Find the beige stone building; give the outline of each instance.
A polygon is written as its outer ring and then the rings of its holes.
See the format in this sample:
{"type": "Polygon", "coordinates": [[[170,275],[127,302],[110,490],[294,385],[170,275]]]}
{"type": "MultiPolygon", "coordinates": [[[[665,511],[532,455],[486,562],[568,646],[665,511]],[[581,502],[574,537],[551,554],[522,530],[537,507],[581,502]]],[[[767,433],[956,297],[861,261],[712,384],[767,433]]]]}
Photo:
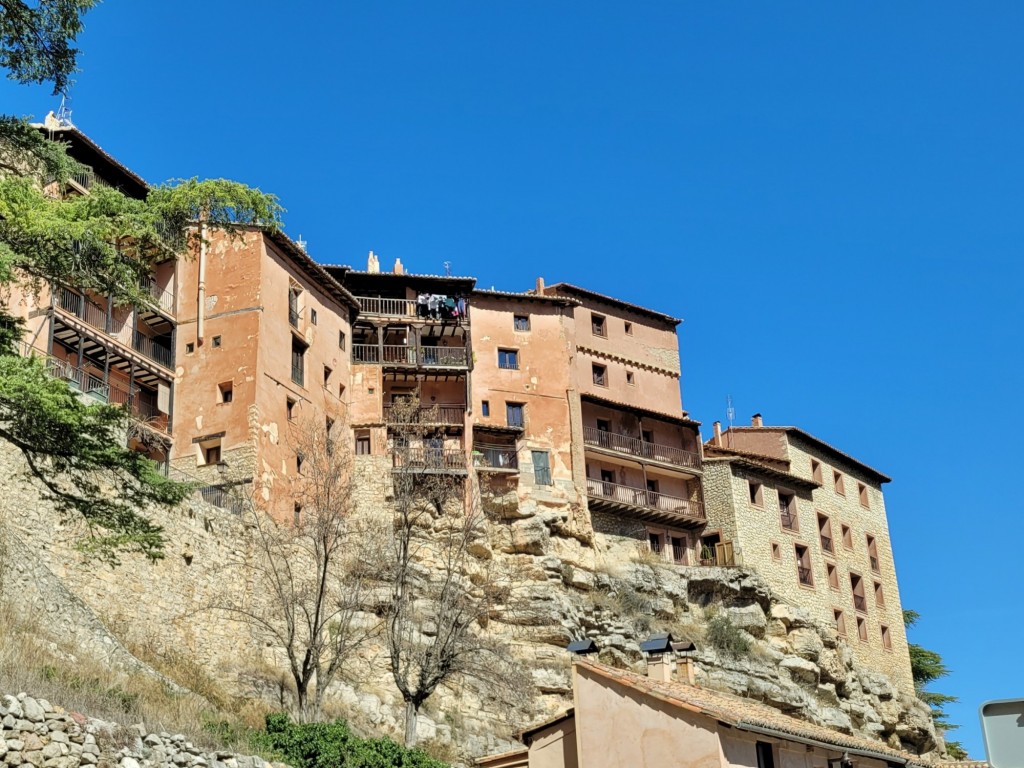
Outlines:
{"type": "Polygon", "coordinates": [[[925,766],[921,759],[861,737],[844,734],[785,715],[765,705],[696,686],[683,679],[674,679],[669,664],[661,660],[648,664],[648,676],[578,659],[572,667],[573,708],[520,734],[524,748],[477,759],[480,768],[659,768],[666,765],[680,768],[891,768],[895,766],[925,766]]]}
{"type": "Polygon", "coordinates": [[[708,522],[705,537],[716,536],[730,546],[739,562],[764,576],[778,595],[814,612],[821,621],[834,623],[862,665],[884,672],[907,692],[914,691],[895,567],[881,486],[891,478],[798,428],[766,426],[757,414],[749,427],[733,427],[722,433],[716,422],[714,436],[705,446],[705,475],[707,484],[708,522]]]}

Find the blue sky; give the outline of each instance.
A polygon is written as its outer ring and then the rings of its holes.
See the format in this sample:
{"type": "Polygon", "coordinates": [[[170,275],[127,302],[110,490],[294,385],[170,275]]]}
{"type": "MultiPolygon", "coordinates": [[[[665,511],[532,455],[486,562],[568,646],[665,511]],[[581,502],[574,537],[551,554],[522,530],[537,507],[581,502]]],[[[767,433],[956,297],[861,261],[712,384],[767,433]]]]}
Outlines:
{"type": "MultiPolygon", "coordinates": [[[[1024,696],[1018,641],[1024,622],[1012,593],[1024,530],[1021,441],[1014,437],[1024,376],[1021,359],[1024,150],[1024,4],[1004,2],[810,3],[517,3],[143,2],[108,0],[89,14],[72,106],[74,121],[110,152],[152,182],[182,176],[231,177],[277,193],[288,210],[286,227],[322,262],[363,265],[371,248],[388,267],[397,256],[413,271],[473,274],[485,288],[526,289],[537,277],[574,282],[682,317],[683,404],[710,429],[732,395],[740,422],[759,410],[770,424],[797,424],[894,476],[886,500],[905,605],[923,614],[911,639],[941,652],[954,672],[937,687],[962,699],[948,709],[972,755],[983,756],[976,710],[984,699],[1024,696]]],[[[1,82],[0,110],[39,117],[58,104],[45,90],[1,82]]]]}

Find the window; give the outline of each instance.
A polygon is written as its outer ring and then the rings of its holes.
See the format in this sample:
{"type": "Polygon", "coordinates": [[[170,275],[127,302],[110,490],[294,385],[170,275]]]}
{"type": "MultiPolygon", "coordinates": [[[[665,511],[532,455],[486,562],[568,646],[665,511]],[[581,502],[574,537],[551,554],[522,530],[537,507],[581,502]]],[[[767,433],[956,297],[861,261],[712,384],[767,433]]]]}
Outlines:
{"type": "Polygon", "coordinates": [[[648,537],[649,547],[652,553],[659,555],[662,553],[663,546],[662,548],[663,535],[659,533],[649,532],[648,537]]]}
{"type": "Polygon", "coordinates": [[[293,520],[296,527],[300,526],[302,521],[302,505],[295,502],[293,510],[293,520]]]}
{"type": "Polygon", "coordinates": [[[837,566],[832,563],[826,562],[826,571],[828,583],[830,588],[835,590],[839,590],[840,586],[838,570],[837,566]]]}
{"type": "Polygon", "coordinates": [[[288,310],[289,322],[291,326],[297,328],[299,323],[299,298],[302,290],[296,285],[290,285],[288,293],[288,310]]]}
{"type": "Polygon", "coordinates": [[[624,331],[626,335],[633,335],[633,326],[631,322],[625,320],[624,325],[624,331]]]}
{"type": "Polygon", "coordinates": [[[654,434],[652,430],[643,429],[641,432],[641,436],[642,442],[649,443],[654,443],[654,434]]]}
{"type": "Polygon", "coordinates": [[[686,558],[687,540],[685,536],[670,536],[671,551],[673,562],[680,564],[685,564],[686,558]]]}
{"type": "Polygon", "coordinates": [[[498,367],[502,369],[510,369],[515,370],[519,368],[518,350],[504,349],[498,349],[498,367]]]}
{"type": "Polygon", "coordinates": [[[839,609],[834,609],[834,619],[837,632],[842,636],[846,636],[846,630],[845,617],[843,611],[839,609]]]}
{"type": "Polygon", "coordinates": [[[329,385],[330,377],[332,373],[332,369],[325,365],[323,368],[323,383],[326,388],[329,385]]]}
{"type": "Polygon", "coordinates": [[[369,430],[362,430],[355,433],[355,453],[358,455],[369,455],[371,452],[371,440],[369,430]]]}
{"type": "Polygon", "coordinates": [[[772,558],[777,561],[781,561],[782,558],[781,553],[781,548],[778,542],[771,542],[771,550],[772,558]]]}
{"type": "Polygon", "coordinates": [[[765,742],[757,741],[756,746],[757,768],[775,768],[774,752],[772,744],[765,742]]]}
{"type": "Polygon", "coordinates": [[[598,431],[605,432],[610,432],[610,421],[606,419],[596,418],[596,423],[598,431]]]}
{"type": "Polygon", "coordinates": [[[853,550],[853,544],[851,528],[847,524],[842,524],[841,529],[844,549],[853,550]]]}
{"type": "Polygon", "coordinates": [[[306,349],[306,345],[302,342],[293,336],[292,341],[291,370],[291,378],[293,382],[304,387],[304,356],[306,349]]]}
{"type": "Polygon", "coordinates": [[[813,577],[812,573],[810,555],[808,547],[796,543],[795,548],[799,583],[804,586],[813,586],[813,577]]]}
{"type": "Polygon", "coordinates": [[[820,484],[822,483],[822,476],[821,465],[818,461],[811,459],[810,461],[812,478],[814,481],[820,484]]]}
{"type": "Polygon", "coordinates": [[[317,325],[317,313],[316,309],[311,308],[310,313],[310,321],[311,325],[317,325]]]}
{"type": "Polygon", "coordinates": [[[489,401],[485,400],[481,402],[481,415],[484,417],[490,417],[490,405],[489,401]]]}
{"type": "Polygon", "coordinates": [[[762,486],[761,484],[750,480],[748,484],[749,497],[750,503],[755,506],[763,506],[762,486]]]}
{"type": "Polygon", "coordinates": [[[867,611],[867,602],[864,593],[864,588],[863,581],[860,575],[851,572],[850,577],[851,588],[853,595],[853,600],[856,611],[866,613],[867,611]]]}
{"type": "Polygon", "coordinates": [[[859,640],[863,642],[868,642],[868,633],[866,620],[861,617],[857,617],[857,627],[859,640]]]}
{"type": "Polygon", "coordinates": [[[301,475],[304,461],[304,456],[300,453],[296,453],[296,473],[301,475]]]}
{"type": "Polygon", "coordinates": [[[525,427],[524,410],[524,405],[519,403],[506,403],[506,417],[507,425],[513,427],[525,427]]]}
{"type": "Polygon", "coordinates": [[[888,626],[884,625],[881,625],[881,636],[883,648],[887,650],[892,650],[892,645],[890,632],[888,626]]]}
{"type": "Polygon", "coordinates": [[[220,335],[212,336],[212,348],[220,348],[222,343],[222,338],[220,335]]]}
{"type": "Polygon", "coordinates": [[[325,433],[328,438],[332,438],[332,432],[335,422],[332,418],[326,416],[325,423],[325,433]]]}
{"type": "Polygon", "coordinates": [[[529,316],[523,315],[514,315],[514,330],[516,331],[523,332],[530,331],[530,320],[529,316]]]}
{"type": "Polygon", "coordinates": [[[218,403],[228,403],[232,402],[233,394],[233,382],[230,381],[224,382],[218,385],[218,403]]]}
{"type": "Polygon", "coordinates": [[[833,477],[835,493],[839,495],[845,495],[843,475],[837,471],[833,471],[833,477]]]}
{"type": "Polygon", "coordinates": [[[866,508],[870,508],[870,502],[867,485],[858,482],[858,496],[860,505],[866,508]]]}
{"type": "Polygon", "coordinates": [[[873,582],[876,606],[884,608],[885,606],[883,587],[882,583],[878,581],[873,582]]]}
{"type": "Polygon", "coordinates": [[[826,516],[819,513],[817,516],[820,541],[823,551],[830,554],[834,552],[830,519],[826,516]]]}
{"type": "Polygon", "coordinates": [[[539,485],[552,485],[549,458],[549,453],[546,451],[531,451],[535,483],[539,485]]]}
{"type": "Polygon", "coordinates": [[[344,330],[339,330],[339,339],[338,343],[341,350],[346,350],[346,334],[344,330]]]}
{"type": "Polygon", "coordinates": [[[592,375],[594,384],[603,387],[607,386],[607,370],[606,366],[597,364],[596,363],[592,365],[592,375]]]}
{"type": "Polygon", "coordinates": [[[346,388],[344,383],[340,383],[339,385],[338,394],[339,398],[343,398],[346,388]]]}
{"type": "Polygon", "coordinates": [[[290,398],[286,398],[286,411],[288,421],[294,420],[296,416],[296,401],[290,398]]]}
{"type": "Polygon", "coordinates": [[[204,447],[203,452],[204,464],[209,465],[216,464],[221,461],[221,446],[219,441],[214,444],[204,447]]]}
{"type": "Polygon", "coordinates": [[[195,342],[187,342],[186,345],[186,354],[193,354],[195,350],[195,342]]]}
{"type": "Polygon", "coordinates": [[[880,572],[879,561],[877,551],[876,539],[871,534],[867,534],[866,537],[867,548],[869,557],[870,565],[872,571],[878,573],[880,572]]]}
{"type": "Polygon", "coordinates": [[[779,499],[780,520],[781,524],[784,529],[794,531],[798,530],[796,509],[795,498],[793,494],[779,491],[778,495],[779,499]]]}
{"type": "Polygon", "coordinates": [[[626,383],[629,385],[635,385],[635,379],[633,371],[626,371],[626,383]]]}
{"type": "Polygon", "coordinates": [[[607,337],[606,317],[591,312],[592,330],[593,335],[603,337],[607,337]]]}

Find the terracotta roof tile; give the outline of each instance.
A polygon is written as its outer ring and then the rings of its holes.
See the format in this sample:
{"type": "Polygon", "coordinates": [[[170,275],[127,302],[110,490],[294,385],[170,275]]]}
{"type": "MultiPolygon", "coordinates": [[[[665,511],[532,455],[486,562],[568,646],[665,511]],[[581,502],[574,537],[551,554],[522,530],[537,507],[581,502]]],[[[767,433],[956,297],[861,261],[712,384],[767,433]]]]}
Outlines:
{"type": "Polygon", "coordinates": [[[688,711],[708,716],[737,728],[763,729],[774,732],[781,737],[790,736],[797,740],[810,741],[832,746],[836,749],[869,754],[915,766],[929,766],[924,758],[893,749],[881,742],[858,736],[849,735],[787,715],[762,703],[721,692],[688,685],[680,682],[663,682],[628,671],[585,660],[576,660],[576,666],[590,671],[594,674],[688,711]]]}
{"type": "Polygon", "coordinates": [[[576,294],[601,301],[637,312],[675,326],[679,325],[682,321],[681,319],[638,305],[605,295],[568,283],[562,282],[545,287],[544,292],[548,294],[566,292],[576,294]]]}

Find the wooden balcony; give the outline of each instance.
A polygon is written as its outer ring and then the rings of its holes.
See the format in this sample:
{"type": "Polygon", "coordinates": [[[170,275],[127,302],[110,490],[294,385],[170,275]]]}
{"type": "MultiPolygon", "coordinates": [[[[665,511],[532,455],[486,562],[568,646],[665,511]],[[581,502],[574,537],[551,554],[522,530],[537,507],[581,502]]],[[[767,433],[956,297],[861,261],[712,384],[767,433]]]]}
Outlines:
{"type": "Polygon", "coordinates": [[[511,445],[503,445],[474,442],[472,451],[473,465],[479,471],[516,473],[519,471],[518,464],[518,453],[516,447],[511,445]]]}
{"type": "Polygon", "coordinates": [[[611,453],[615,453],[644,461],[690,470],[700,471],[701,461],[699,454],[674,447],[646,441],[628,436],[616,434],[591,427],[583,427],[584,445],[611,453]]]}
{"type": "Polygon", "coordinates": [[[414,321],[430,323],[449,323],[456,322],[461,325],[468,325],[468,316],[461,316],[456,319],[421,315],[418,310],[418,303],[416,299],[374,297],[367,297],[357,296],[356,299],[360,306],[360,314],[364,316],[409,321],[414,321]]]}
{"type": "Polygon", "coordinates": [[[468,350],[463,347],[423,347],[417,348],[405,345],[352,344],[352,358],[354,363],[368,365],[381,365],[385,367],[439,369],[468,369],[469,359],[468,350]]]}
{"type": "Polygon", "coordinates": [[[464,426],[466,410],[466,404],[439,404],[427,406],[421,406],[414,410],[401,404],[384,404],[383,409],[385,422],[389,425],[413,424],[435,426],[464,426]]]}
{"type": "Polygon", "coordinates": [[[416,445],[396,450],[393,453],[393,466],[396,471],[404,471],[463,475],[467,472],[466,468],[467,464],[465,451],[461,448],[434,447],[429,445],[416,445]]]}
{"type": "Polygon", "coordinates": [[[707,521],[702,502],[693,501],[661,493],[592,478],[587,478],[587,492],[591,508],[618,512],[626,511],[639,518],[660,522],[679,524],[701,524],[707,521]]]}

